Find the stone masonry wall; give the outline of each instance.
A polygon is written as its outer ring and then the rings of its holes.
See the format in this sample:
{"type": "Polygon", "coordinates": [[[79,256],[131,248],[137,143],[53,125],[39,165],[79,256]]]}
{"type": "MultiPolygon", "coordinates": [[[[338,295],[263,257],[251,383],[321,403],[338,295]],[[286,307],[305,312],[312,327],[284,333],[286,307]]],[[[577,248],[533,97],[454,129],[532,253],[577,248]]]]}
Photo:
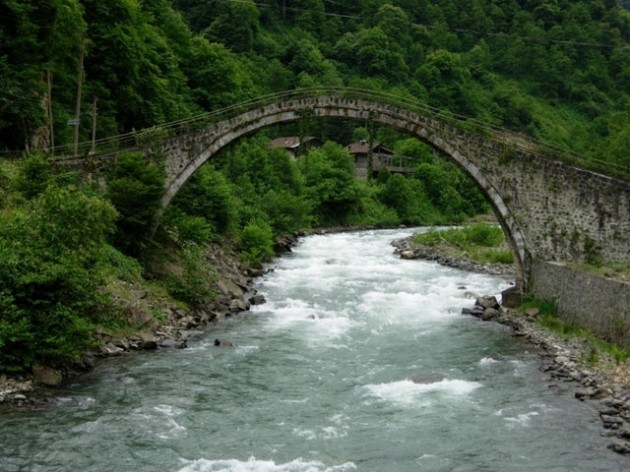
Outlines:
{"type": "Polygon", "coordinates": [[[517,153],[513,160],[504,163],[489,177],[498,187],[508,207],[517,220],[527,239],[526,244],[533,259],[568,262],[585,262],[599,260],[618,261],[630,259],[630,187],[627,183],[551,160],[525,153],[517,153]]]}
{"type": "Polygon", "coordinates": [[[553,299],[558,307],[558,315],[562,319],[588,329],[608,340],[620,345],[630,348],[630,282],[618,281],[571,269],[559,263],[536,261],[532,264],[531,289],[532,293],[539,299],[553,299]]]}
{"type": "Polygon", "coordinates": [[[630,259],[630,183],[617,180],[558,162],[541,155],[539,147],[522,136],[487,130],[483,133],[470,133],[422,110],[415,110],[371,100],[330,96],[321,96],[282,101],[246,111],[239,115],[207,126],[195,132],[174,137],[165,141],[158,154],[163,157],[168,176],[162,204],[164,208],[198,167],[231,142],[270,125],[300,120],[306,110],[313,119],[325,117],[353,119],[363,122],[372,118],[375,124],[408,133],[436,148],[471,176],[492,204],[516,256],[520,277],[526,286],[530,275],[529,260],[572,262],[585,262],[597,260],[621,261],[630,259]]]}

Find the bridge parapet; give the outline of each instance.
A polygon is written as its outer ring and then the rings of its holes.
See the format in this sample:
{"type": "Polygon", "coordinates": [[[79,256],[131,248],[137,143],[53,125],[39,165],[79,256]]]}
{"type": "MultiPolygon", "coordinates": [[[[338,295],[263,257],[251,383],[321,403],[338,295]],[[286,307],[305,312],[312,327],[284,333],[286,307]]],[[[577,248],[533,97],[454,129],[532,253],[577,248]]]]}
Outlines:
{"type": "MultiPolygon", "coordinates": [[[[427,106],[384,94],[344,89],[339,90],[298,91],[266,97],[174,124],[161,130],[167,137],[155,145],[138,146],[138,140],[119,140],[132,145],[126,149],[140,149],[148,157],[163,161],[168,175],[162,205],[164,209],[183,185],[200,166],[227,145],[262,128],[308,118],[341,118],[362,121],[372,120],[376,124],[402,131],[427,143],[454,162],[468,174],[484,193],[493,207],[517,260],[518,283],[524,287],[527,283],[531,260],[574,262],[592,261],[598,258],[606,260],[626,260],[630,258],[630,184],[551,158],[561,156],[554,149],[540,145],[520,135],[440,112],[427,106]]],[[[614,173],[628,169],[613,168],[614,173]]]]}

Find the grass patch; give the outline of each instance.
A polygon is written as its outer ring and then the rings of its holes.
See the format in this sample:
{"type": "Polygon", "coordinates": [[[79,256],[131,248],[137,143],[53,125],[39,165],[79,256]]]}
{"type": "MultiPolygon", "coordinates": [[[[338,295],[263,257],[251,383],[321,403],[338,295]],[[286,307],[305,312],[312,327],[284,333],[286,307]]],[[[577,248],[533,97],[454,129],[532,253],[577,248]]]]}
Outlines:
{"type": "Polygon", "coordinates": [[[478,223],[468,226],[446,229],[437,229],[413,236],[413,242],[432,247],[436,247],[459,256],[466,256],[475,262],[482,264],[495,263],[511,264],[515,261],[510,250],[506,248],[504,233],[499,226],[485,223],[478,223]]]}
{"type": "Polygon", "coordinates": [[[601,338],[590,331],[575,324],[561,320],[558,316],[556,303],[552,300],[538,300],[526,294],[523,303],[519,309],[524,310],[530,308],[538,308],[540,313],[537,320],[540,325],[549,331],[556,334],[565,340],[576,338],[585,342],[590,348],[590,353],[582,360],[592,365],[597,364],[603,354],[609,355],[618,365],[630,359],[630,349],[624,348],[601,338]]]}
{"type": "Polygon", "coordinates": [[[601,353],[604,353],[611,357],[618,365],[630,359],[630,350],[613,343],[607,341],[597,336],[588,330],[571,323],[560,320],[556,315],[541,315],[538,320],[541,325],[550,331],[559,335],[564,339],[569,339],[576,338],[584,341],[591,347],[591,353],[583,360],[591,364],[596,363],[601,357],[601,353]]]}
{"type": "Polygon", "coordinates": [[[624,261],[612,261],[602,262],[594,265],[592,264],[570,264],[571,268],[582,271],[602,277],[616,278],[624,280],[630,280],[630,260],[624,261]]]}

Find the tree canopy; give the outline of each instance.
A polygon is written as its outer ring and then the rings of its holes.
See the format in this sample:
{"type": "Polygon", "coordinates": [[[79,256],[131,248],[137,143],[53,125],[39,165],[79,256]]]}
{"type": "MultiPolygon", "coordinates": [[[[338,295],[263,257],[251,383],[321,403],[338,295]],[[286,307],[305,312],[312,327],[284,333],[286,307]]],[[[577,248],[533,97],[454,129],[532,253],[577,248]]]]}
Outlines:
{"type": "Polygon", "coordinates": [[[253,1],[157,0],[149,3],[138,0],[47,0],[33,3],[22,0],[0,0],[0,150],[22,150],[70,143],[73,129],[66,122],[74,116],[79,65],[83,51],[83,97],[80,131],[82,140],[89,139],[92,97],[98,97],[97,135],[103,138],[217,109],[251,97],[289,88],[320,85],[348,85],[372,88],[413,97],[440,108],[522,132],[577,152],[627,165],[630,157],[607,151],[610,140],[616,141],[627,132],[618,128],[630,100],[630,15],[627,2],[604,0],[469,1],[464,9],[455,1],[402,0],[341,2],[269,0],[263,4],[253,1]]]}

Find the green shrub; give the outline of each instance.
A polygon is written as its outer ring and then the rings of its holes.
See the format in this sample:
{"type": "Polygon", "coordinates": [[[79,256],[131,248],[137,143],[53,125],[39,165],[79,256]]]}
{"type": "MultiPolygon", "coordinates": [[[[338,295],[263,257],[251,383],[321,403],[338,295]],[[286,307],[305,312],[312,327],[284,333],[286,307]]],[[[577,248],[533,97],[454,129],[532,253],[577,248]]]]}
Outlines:
{"type": "Polygon", "coordinates": [[[235,230],[237,219],[237,202],[232,193],[229,182],[223,174],[207,163],[199,169],[183,187],[170,205],[191,216],[203,218],[208,224],[213,237],[228,234],[235,230]]]}
{"type": "Polygon", "coordinates": [[[496,247],[504,241],[504,235],[502,229],[497,226],[493,226],[483,223],[479,223],[472,226],[465,228],[465,235],[467,240],[476,245],[488,247],[496,247]]]}
{"type": "Polygon", "coordinates": [[[15,183],[16,189],[22,193],[26,197],[30,199],[35,197],[44,191],[51,181],[51,177],[50,166],[48,162],[42,154],[36,153],[27,157],[18,175],[15,183]]]}
{"type": "Polygon", "coordinates": [[[471,246],[492,247],[496,247],[503,243],[504,239],[504,234],[500,227],[483,223],[479,223],[474,225],[465,227],[442,230],[434,230],[414,236],[414,241],[420,244],[424,244],[432,246],[443,243],[462,248],[471,246]]]}
{"type": "Polygon", "coordinates": [[[554,300],[550,299],[545,299],[543,300],[537,299],[530,293],[526,293],[523,297],[523,302],[520,309],[534,308],[538,308],[541,315],[548,315],[552,317],[556,317],[558,312],[556,304],[554,300]]]}
{"type": "Polygon", "coordinates": [[[489,250],[484,253],[484,257],[487,263],[491,263],[510,264],[514,264],[514,256],[512,252],[508,250],[489,250]]]}
{"type": "Polygon", "coordinates": [[[189,242],[200,244],[212,240],[213,236],[212,228],[206,219],[200,216],[192,216],[182,211],[178,208],[174,206],[170,206],[167,210],[163,218],[162,226],[168,227],[169,232],[177,244],[184,245],[189,242]]]}
{"type": "Polygon", "coordinates": [[[141,280],[143,269],[138,260],[130,257],[124,254],[114,247],[108,244],[106,244],[101,247],[97,265],[95,269],[96,273],[101,274],[103,278],[112,277],[128,282],[136,282],[141,280]]]}
{"type": "Polygon", "coordinates": [[[215,294],[212,288],[213,279],[213,275],[208,272],[206,263],[204,265],[204,252],[202,247],[196,244],[190,243],[185,246],[181,251],[181,255],[183,259],[183,271],[180,276],[172,274],[168,277],[167,286],[170,294],[177,299],[193,306],[199,305],[214,298],[215,294]]]}
{"type": "Polygon", "coordinates": [[[116,166],[108,177],[107,186],[107,195],[121,215],[118,221],[118,229],[115,236],[115,244],[125,252],[132,255],[139,255],[144,242],[154,224],[163,191],[165,176],[164,170],[144,160],[139,153],[129,153],[120,155],[116,166]]]}
{"type": "Polygon", "coordinates": [[[239,244],[241,257],[248,261],[254,266],[259,266],[265,261],[269,259],[274,255],[273,244],[273,233],[269,224],[265,221],[261,219],[255,219],[246,225],[241,231],[239,244]]]}
{"type": "Polygon", "coordinates": [[[268,217],[271,228],[272,227],[275,234],[287,234],[295,232],[308,226],[310,222],[310,206],[308,201],[300,196],[294,195],[288,191],[284,190],[271,190],[267,192],[262,200],[262,206],[263,210],[268,217]]]}
{"type": "Polygon", "coordinates": [[[62,189],[50,186],[21,210],[15,210],[0,221],[0,310],[2,314],[0,325],[0,370],[17,371],[29,368],[33,362],[62,363],[73,361],[90,345],[90,331],[92,326],[99,321],[101,316],[111,314],[107,309],[110,301],[98,289],[101,281],[98,266],[107,235],[113,231],[116,212],[110,203],[103,199],[68,188],[62,189]]]}

